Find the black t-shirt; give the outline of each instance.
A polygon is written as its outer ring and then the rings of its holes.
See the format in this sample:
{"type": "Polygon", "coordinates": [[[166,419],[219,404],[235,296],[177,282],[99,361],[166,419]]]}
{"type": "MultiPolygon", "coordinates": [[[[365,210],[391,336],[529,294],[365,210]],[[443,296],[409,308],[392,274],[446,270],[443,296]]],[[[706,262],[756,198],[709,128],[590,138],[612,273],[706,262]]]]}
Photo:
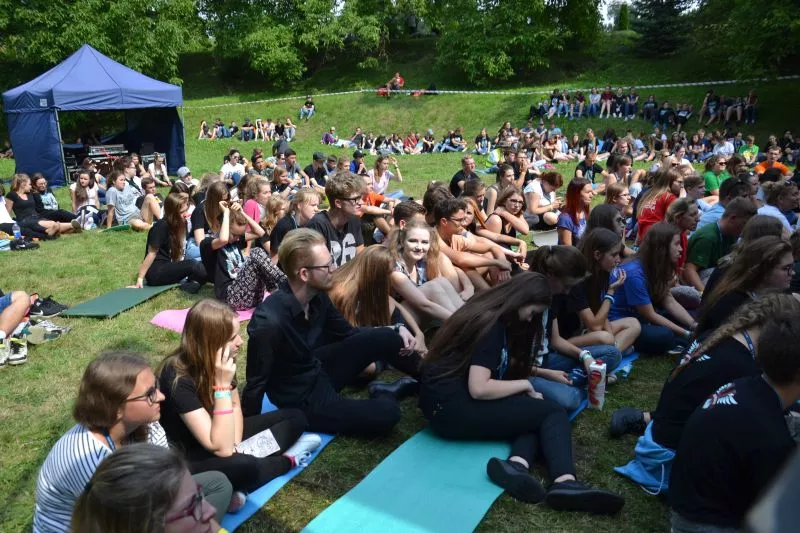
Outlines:
{"type": "Polygon", "coordinates": [[[571,288],[569,293],[562,295],[554,295],[551,309],[555,309],[555,316],[558,320],[559,334],[562,338],[568,338],[579,334],[581,329],[581,321],[578,313],[584,309],[590,308],[589,307],[586,285],[583,280],[571,288]]]}
{"type": "Polygon", "coordinates": [[[700,310],[700,321],[696,333],[699,336],[714,330],[727,321],[738,309],[742,305],[751,301],[751,296],[744,292],[737,291],[726,294],[717,300],[717,301],[712,307],[707,309],[707,304],[703,305],[700,310]]]}
{"type": "Polygon", "coordinates": [[[190,218],[191,224],[193,231],[202,227],[207,234],[210,230],[210,226],[208,224],[204,211],[204,205],[205,201],[203,200],[201,203],[197,204],[190,218]]]}
{"type": "Polygon", "coordinates": [[[783,414],[784,410],[776,391],[760,376],[752,376],[739,379],[720,388],[697,409],[686,424],[674,462],[670,482],[669,500],[673,509],[686,519],[699,523],[730,527],[741,527],[745,515],[780,470],[786,460],[797,448],[789,432],[783,414]]]}
{"type": "Polygon", "coordinates": [[[453,196],[458,197],[462,195],[463,189],[457,184],[461,181],[467,182],[465,180],[473,179],[480,180],[480,178],[473,172],[467,175],[462,169],[455,173],[451,179],[449,187],[450,191],[453,196]]]}
{"type": "Polygon", "coordinates": [[[726,338],[708,352],[695,358],[683,368],[673,380],[667,380],[662,391],[656,408],[652,415],[653,422],[652,429],[653,439],[662,446],[673,450],[677,449],[686,423],[691,415],[703,402],[706,398],[723,385],[739,378],[759,374],[759,369],[752,354],[748,348],[734,338],[726,338]]]}
{"type": "Polygon", "coordinates": [[[324,236],[330,253],[335,264],[340,267],[356,257],[357,247],[364,244],[361,228],[361,222],[359,218],[355,216],[349,217],[341,230],[338,230],[331,222],[327,211],[323,211],[315,215],[309,222],[307,227],[316,230],[324,236]]]}
{"type": "Polygon", "coordinates": [[[155,222],[148,232],[145,254],[152,248],[157,250],[156,256],[154,262],[171,262],[170,239],[170,230],[166,221],[162,219],[155,222]]]}
{"type": "Polygon", "coordinates": [[[592,166],[588,168],[585,160],[579,163],[576,168],[576,173],[579,169],[582,173],[584,178],[588,179],[590,182],[594,183],[595,175],[601,175],[602,177],[603,168],[595,162],[592,166]]]}
{"type": "Polygon", "coordinates": [[[287,214],[278,221],[269,236],[270,244],[270,252],[274,255],[278,253],[279,247],[282,241],[288,232],[299,227],[291,214],[287,214]]]}
{"type": "Polygon", "coordinates": [[[362,134],[355,134],[353,137],[351,142],[353,142],[358,148],[363,147],[364,139],[364,135],[362,134]]]}
{"type": "Polygon", "coordinates": [[[207,271],[215,286],[215,297],[222,302],[227,301],[227,288],[237,276],[245,261],[242,250],[246,248],[246,241],[243,236],[239,241],[228,244],[217,250],[212,250],[213,237],[207,237],[200,245],[202,260],[207,271]]]}
{"type": "Polygon", "coordinates": [[[316,180],[317,184],[323,187],[325,186],[327,177],[327,173],[324,165],[315,170],[313,164],[309,164],[303,169],[306,174],[309,178],[313,178],[316,180]]]}
{"type": "MultiPolygon", "coordinates": [[[[424,365],[421,380],[420,405],[424,413],[429,414],[436,403],[462,398],[469,395],[468,384],[468,372],[463,375],[449,375],[443,378],[438,377],[442,374],[440,365],[433,364],[431,365],[424,365]]],[[[471,365],[480,366],[491,370],[491,379],[501,379],[505,371],[504,364],[508,365],[507,354],[504,361],[504,351],[506,343],[505,328],[498,320],[478,343],[472,355],[471,365]]]]}
{"type": "Polygon", "coordinates": [[[180,378],[173,384],[176,373],[173,366],[167,364],[160,374],[158,384],[165,398],[161,403],[161,416],[159,421],[164,430],[171,445],[182,451],[190,462],[207,458],[213,454],[205,449],[196,439],[180,416],[198,409],[204,409],[197,392],[193,379],[185,376],[180,378]]]}
{"type": "MultiPolygon", "coordinates": [[[[284,138],[279,138],[273,145],[272,150],[274,155],[284,154],[291,148],[284,138]]],[[[276,134],[281,135],[283,134],[283,128],[281,128],[281,132],[279,134],[276,126],[276,134]]]]}
{"type": "Polygon", "coordinates": [[[32,192],[27,193],[27,199],[22,199],[16,191],[11,191],[5,197],[13,202],[13,210],[18,221],[21,221],[30,216],[33,216],[37,214],[35,200],[32,192]]]}
{"type": "MultiPolygon", "coordinates": [[[[140,196],[136,199],[135,204],[138,209],[141,209],[143,204],[146,197],[146,196],[142,195],[144,196],[140,196]]],[[[160,193],[156,193],[154,196],[158,202],[159,206],[163,208],[163,198],[160,193]]]]}

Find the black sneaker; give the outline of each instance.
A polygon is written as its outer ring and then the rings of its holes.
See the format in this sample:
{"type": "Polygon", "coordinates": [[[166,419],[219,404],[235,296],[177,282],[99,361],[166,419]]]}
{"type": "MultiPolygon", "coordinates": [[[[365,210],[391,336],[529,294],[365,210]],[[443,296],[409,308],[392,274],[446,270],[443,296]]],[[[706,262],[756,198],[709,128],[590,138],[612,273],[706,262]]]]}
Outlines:
{"type": "Polygon", "coordinates": [[[30,317],[34,319],[43,318],[51,318],[56,316],[64,310],[53,303],[54,302],[39,298],[33,304],[30,308],[29,313],[30,317]]]}
{"type": "Polygon", "coordinates": [[[623,407],[615,411],[612,416],[610,426],[610,434],[612,438],[618,438],[626,434],[640,435],[644,433],[646,426],[643,411],[629,407],[623,407]]]}
{"type": "Polygon", "coordinates": [[[13,240],[10,243],[10,247],[12,251],[22,251],[38,249],[40,246],[38,243],[24,239],[23,237],[19,239],[13,240]]]}
{"type": "Polygon", "coordinates": [[[492,458],[487,464],[487,474],[491,481],[505,490],[509,495],[518,500],[530,503],[539,503],[545,498],[546,492],[542,486],[527,470],[523,465],[517,462],[492,458]]]}
{"type": "Polygon", "coordinates": [[[202,286],[199,282],[195,281],[186,281],[180,284],[180,288],[184,291],[190,294],[197,294],[202,286]]]}
{"type": "Polygon", "coordinates": [[[56,308],[60,309],[61,311],[65,310],[69,308],[70,307],[59,303],[52,298],[52,295],[47,296],[49,297],[44,298],[44,301],[53,306],[56,308]]]}
{"type": "Polygon", "coordinates": [[[612,515],[618,513],[624,505],[625,501],[623,497],[608,490],[592,488],[578,481],[572,480],[559,483],[554,483],[550,488],[545,497],[545,502],[551,509],[562,511],[579,511],[600,514],[612,515]]]}

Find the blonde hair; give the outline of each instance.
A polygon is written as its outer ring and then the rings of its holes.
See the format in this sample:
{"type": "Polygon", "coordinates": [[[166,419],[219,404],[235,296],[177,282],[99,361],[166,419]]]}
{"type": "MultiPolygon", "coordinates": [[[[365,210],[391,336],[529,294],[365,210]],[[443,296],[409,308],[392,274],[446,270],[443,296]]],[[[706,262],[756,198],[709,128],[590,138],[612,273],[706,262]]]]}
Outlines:
{"type": "Polygon", "coordinates": [[[17,193],[19,189],[26,181],[30,183],[31,179],[30,176],[24,173],[17,173],[13,175],[11,183],[11,190],[17,193]]]}
{"type": "Polygon", "coordinates": [[[307,264],[311,259],[311,248],[316,245],[326,245],[325,239],[321,234],[314,230],[306,228],[298,228],[288,232],[281,243],[278,252],[279,262],[282,266],[289,280],[296,280],[298,271],[302,264],[307,264]]]}
{"type": "Polygon", "coordinates": [[[289,204],[289,203],[285,198],[280,195],[272,195],[268,201],[265,211],[265,216],[260,220],[260,225],[265,231],[268,236],[274,228],[280,218],[281,211],[285,211],[289,204]]]}
{"type": "Polygon", "coordinates": [[[404,242],[409,231],[417,229],[427,231],[429,234],[430,247],[426,259],[426,274],[429,281],[441,275],[439,271],[439,257],[440,253],[438,233],[424,221],[414,219],[410,219],[403,228],[396,228],[387,238],[389,249],[396,261],[403,261],[404,242]]]}

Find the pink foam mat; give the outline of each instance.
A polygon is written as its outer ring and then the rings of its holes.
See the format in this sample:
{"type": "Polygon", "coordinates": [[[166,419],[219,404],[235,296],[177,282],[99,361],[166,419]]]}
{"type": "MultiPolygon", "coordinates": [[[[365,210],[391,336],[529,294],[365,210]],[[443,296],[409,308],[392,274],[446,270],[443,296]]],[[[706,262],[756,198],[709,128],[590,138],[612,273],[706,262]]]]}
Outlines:
{"type": "MultiPolygon", "coordinates": [[[[190,308],[185,309],[166,310],[158,313],[151,319],[150,323],[156,326],[171,330],[181,334],[190,308]]],[[[237,312],[240,321],[247,321],[251,319],[254,309],[249,309],[237,312]]]]}

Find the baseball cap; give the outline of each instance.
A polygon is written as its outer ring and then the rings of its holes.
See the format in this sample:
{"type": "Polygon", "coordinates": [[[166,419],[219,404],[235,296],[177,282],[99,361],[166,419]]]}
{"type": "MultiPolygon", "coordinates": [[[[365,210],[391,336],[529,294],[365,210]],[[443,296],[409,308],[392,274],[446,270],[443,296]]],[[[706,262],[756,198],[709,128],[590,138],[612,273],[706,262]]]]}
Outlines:
{"type": "Polygon", "coordinates": [[[433,135],[434,133],[435,132],[431,129],[430,129],[426,132],[430,135],[433,135]]]}
{"type": "Polygon", "coordinates": [[[353,153],[353,159],[359,158],[363,158],[365,156],[364,152],[358,150],[353,153]]]}
{"type": "Polygon", "coordinates": [[[191,172],[189,168],[185,166],[178,168],[177,175],[179,178],[183,178],[189,175],[191,175],[191,172]]]}
{"type": "Polygon", "coordinates": [[[320,152],[314,152],[312,158],[313,156],[313,160],[318,161],[324,161],[325,159],[325,155],[320,152]]]}

